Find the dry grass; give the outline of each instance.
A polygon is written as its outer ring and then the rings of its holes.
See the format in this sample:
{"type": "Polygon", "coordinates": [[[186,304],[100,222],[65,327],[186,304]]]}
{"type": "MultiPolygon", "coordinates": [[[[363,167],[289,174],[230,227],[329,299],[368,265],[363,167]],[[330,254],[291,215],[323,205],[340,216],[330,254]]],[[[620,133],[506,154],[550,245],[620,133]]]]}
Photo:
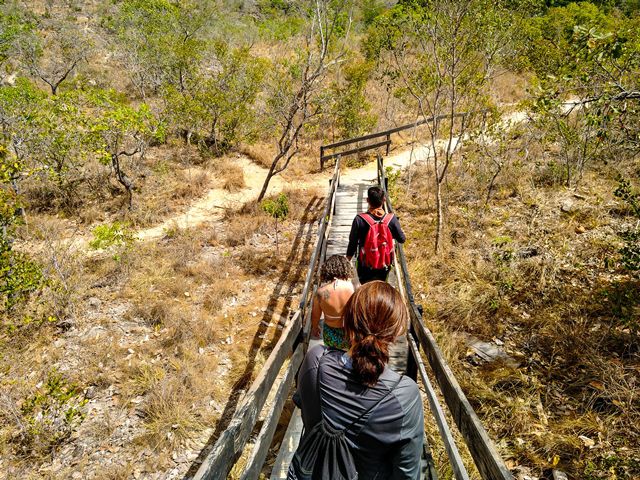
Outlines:
{"type": "Polygon", "coordinates": [[[464,390],[510,466],[527,465],[536,476],[554,466],[568,473],[570,477],[584,479],[617,478],[632,479],[640,475],[640,443],[639,346],[623,317],[640,286],[636,281],[620,281],[626,277],[612,262],[618,249],[615,232],[621,220],[610,213],[616,181],[605,171],[587,171],[578,197],[555,182],[546,182],[532,174],[538,166],[527,162],[509,165],[509,173],[499,178],[493,198],[485,207],[486,177],[468,165],[466,171],[451,170],[446,192],[448,200],[445,246],[441,255],[433,255],[433,200],[425,196],[430,178],[424,166],[415,171],[409,194],[404,183],[398,186],[398,211],[410,242],[407,247],[415,294],[430,320],[464,390]],[[470,333],[489,341],[494,337],[504,341],[506,352],[521,364],[519,368],[497,363],[472,367],[465,361],[469,353],[455,332],[470,333]],[[559,207],[570,199],[572,210],[565,214],[559,207]]]}
{"type": "Polygon", "coordinates": [[[517,103],[528,97],[526,90],[529,86],[530,80],[527,75],[515,73],[507,70],[504,70],[490,80],[489,87],[494,101],[499,105],[517,103]]]}
{"type": "Polygon", "coordinates": [[[226,211],[226,218],[227,222],[225,230],[225,236],[222,242],[229,247],[235,247],[244,245],[251,240],[255,236],[265,231],[273,221],[256,205],[252,202],[238,211],[226,211]]]}
{"type": "Polygon", "coordinates": [[[177,185],[173,188],[172,198],[175,200],[190,200],[201,196],[210,186],[209,176],[207,172],[203,171],[189,169],[187,170],[178,170],[177,185]]]}
{"type": "Polygon", "coordinates": [[[242,190],[246,186],[244,178],[244,174],[242,169],[239,165],[229,164],[220,172],[222,176],[222,185],[224,189],[228,191],[233,193],[242,190]]]}
{"type": "Polygon", "coordinates": [[[258,142],[250,145],[245,144],[241,145],[239,149],[240,153],[248,157],[257,164],[267,169],[271,166],[271,163],[275,155],[275,149],[274,144],[258,142]]]}

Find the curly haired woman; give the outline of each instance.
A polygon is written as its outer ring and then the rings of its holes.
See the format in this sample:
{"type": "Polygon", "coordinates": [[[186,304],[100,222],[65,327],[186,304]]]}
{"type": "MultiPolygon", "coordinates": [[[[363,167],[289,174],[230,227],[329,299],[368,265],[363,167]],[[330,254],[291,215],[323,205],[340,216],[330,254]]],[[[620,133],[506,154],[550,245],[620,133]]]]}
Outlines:
{"type": "Polygon", "coordinates": [[[321,284],[316,293],[313,304],[311,317],[312,327],[312,337],[320,337],[320,316],[324,313],[324,325],[322,333],[324,343],[327,347],[331,347],[347,351],[349,345],[345,338],[342,320],[342,311],[347,302],[354,292],[354,287],[352,280],[354,273],[353,267],[346,257],[339,255],[333,255],[327,259],[320,269],[320,280],[321,284]]]}

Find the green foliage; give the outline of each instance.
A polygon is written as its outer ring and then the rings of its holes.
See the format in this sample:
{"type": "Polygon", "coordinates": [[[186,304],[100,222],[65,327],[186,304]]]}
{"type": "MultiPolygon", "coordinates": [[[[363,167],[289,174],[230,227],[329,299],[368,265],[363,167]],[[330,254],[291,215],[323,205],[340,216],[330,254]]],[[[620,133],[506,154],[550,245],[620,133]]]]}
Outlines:
{"type": "Polygon", "coordinates": [[[282,41],[293,37],[301,32],[304,27],[306,22],[305,18],[301,15],[300,8],[295,2],[290,2],[283,0],[262,0],[257,3],[261,15],[258,21],[258,27],[260,34],[264,39],[276,41],[282,41]]]}
{"type": "Polygon", "coordinates": [[[24,12],[12,5],[4,5],[4,1],[0,8],[0,66],[4,65],[5,62],[10,59],[14,49],[15,44],[18,38],[23,35],[30,32],[33,28],[33,23],[25,16],[24,12]]]}
{"type": "Polygon", "coordinates": [[[83,408],[89,401],[83,397],[81,389],[77,385],[68,383],[57,370],[52,370],[48,376],[45,384],[23,402],[20,409],[24,426],[20,439],[25,452],[32,453],[47,453],[65,441],[82,422],[86,415],[83,408]]]}
{"type": "Polygon", "coordinates": [[[371,72],[373,65],[369,62],[355,60],[348,63],[342,70],[344,80],[340,82],[334,82],[331,87],[333,97],[334,97],[332,109],[336,127],[341,138],[348,138],[362,135],[371,131],[375,125],[377,119],[375,115],[370,113],[371,105],[367,100],[365,93],[366,84],[371,72]]]}
{"type": "Polygon", "coordinates": [[[640,273],[640,193],[634,190],[629,181],[621,177],[617,188],[614,192],[614,195],[624,201],[633,214],[637,219],[635,227],[617,233],[623,241],[624,245],[619,252],[621,256],[621,262],[624,267],[631,272],[640,273]]]}
{"type": "Polygon", "coordinates": [[[202,0],[189,0],[177,2],[166,0],[124,0],[113,23],[120,39],[120,45],[133,82],[143,97],[150,92],[157,92],[163,86],[171,85],[182,90],[197,72],[201,62],[207,52],[206,33],[215,13],[215,3],[202,0]]]}
{"type": "Polygon", "coordinates": [[[268,214],[275,219],[280,221],[284,220],[288,216],[289,210],[288,198],[285,193],[281,193],[274,199],[267,199],[263,201],[261,205],[263,210],[268,214]]]}
{"type": "Polygon", "coordinates": [[[362,12],[362,19],[365,26],[370,26],[376,19],[380,15],[384,12],[385,8],[385,3],[380,0],[365,0],[360,3],[360,7],[362,12]]]}
{"type": "Polygon", "coordinates": [[[134,182],[125,172],[122,163],[125,158],[133,161],[142,157],[149,141],[154,139],[160,141],[164,139],[164,126],[158,123],[147,105],[143,103],[137,106],[130,105],[123,96],[112,90],[93,89],[87,91],[87,100],[90,111],[87,129],[90,148],[99,161],[105,165],[110,165],[116,179],[127,191],[130,209],[132,205],[134,182]]]}
{"type": "Polygon", "coordinates": [[[41,288],[44,282],[41,266],[30,259],[24,253],[12,251],[10,240],[3,235],[0,239],[0,298],[2,298],[4,312],[10,312],[14,306],[27,300],[31,294],[41,288]]]}
{"type": "Polygon", "coordinates": [[[387,192],[390,197],[391,203],[394,206],[397,202],[397,185],[398,181],[402,175],[402,172],[399,170],[394,170],[392,167],[388,166],[385,169],[385,176],[387,180],[387,192]]]}
{"type": "Polygon", "coordinates": [[[546,136],[545,141],[559,143],[566,185],[574,184],[579,180],[586,165],[596,159],[617,162],[624,154],[637,148],[640,137],[638,122],[640,107],[637,101],[626,102],[627,96],[640,86],[640,43],[637,33],[640,26],[639,20],[610,15],[590,2],[549,9],[546,15],[531,19],[527,27],[526,55],[530,65],[537,75],[537,87],[531,108],[537,114],[537,123],[546,136]],[[567,99],[578,103],[572,107],[564,103],[567,99]]]}
{"type": "Polygon", "coordinates": [[[606,452],[597,457],[593,461],[589,460],[586,465],[584,471],[584,476],[580,476],[584,480],[601,480],[603,477],[603,472],[606,472],[607,478],[614,480],[631,480],[635,478],[640,469],[640,459],[636,458],[625,458],[613,452],[606,452]]]}
{"type": "Polygon", "coordinates": [[[140,153],[144,148],[146,141],[151,138],[163,139],[163,130],[157,125],[149,107],[144,103],[136,107],[129,104],[124,96],[113,90],[104,90],[96,89],[87,91],[88,106],[91,110],[89,124],[89,136],[93,150],[100,162],[107,165],[111,163],[114,155],[118,155],[123,152],[130,156],[131,152],[140,153]]]}
{"type": "Polygon", "coordinates": [[[251,121],[258,117],[253,110],[254,104],[262,83],[264,73],[268,67],[266,61],[252,56],[247,48],[231,49],[226,43],[218,42],[213,49],[220,67],[214,72],[206,75],[199,74],[189,81],[186,91],[172,86],[167,86],[162,93],[166,104],[165,115],[169,124],[176,130],[184,134],[189,141],[193,135],[203,145],[212,147],[217,154],[223,153],[239,142],[251,140],[256,135],[257,121],[251,121]]]}
{"type": "Polygon", "coordinates": [[[12,250],[14,227],[22,221],[22,205],[20,197],[16,192],[13,183],[17,175],[23,174],[22,165],[11,158],[4,147],[0,147],[0,297],[2,304],[0,312],[2,312],[4,326],[13,328],[16,318],[12,318],[11,313],[15,306],[26,301],[32,293],[40,289],[44,283],[42,272],[40,266],[23,253],[12,250]]]}
{"type": "Polygon", "coordinates": [[[103,249],[111,249],[115,251],[114,256],[115,260],[120,260],[123,253],[129,251],[132,247],[136,238],[134,234],[130,229],[128,224],[119,222],[114,222],[110,224],[104,224],[96,226],[92,231],[94,238],[88,245],[94,250],[103,249]]]}
{"type": "Polygon", "coordinates": [[[274,218],[275,222],[276,248],[279,253],[278,226],[278,220],[282,221],[288,216],[289,210],[288,198],[285,193],[281,193],[274,199],[266,199],[261,204],[262,210],[274,218]]]}

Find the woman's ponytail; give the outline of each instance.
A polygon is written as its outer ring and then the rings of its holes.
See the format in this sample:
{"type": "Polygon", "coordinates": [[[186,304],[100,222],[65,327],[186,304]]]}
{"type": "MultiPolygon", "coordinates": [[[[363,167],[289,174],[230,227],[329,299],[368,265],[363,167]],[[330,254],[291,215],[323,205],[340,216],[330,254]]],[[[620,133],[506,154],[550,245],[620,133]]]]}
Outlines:
{"type": "Polygon", "coordinates": [[[351,350],[352,362],[354,370],[359,379],[365,384],[370,385],[374,385],[377,381],[389,359],[388,348],[388,343],[380,341],[371,334],[353,344],[351,350]]]}
{"type": "Polygon", "coordinates": [[[375,385],[389,359],[389,346],[397,336],[405,332],[408,320],[408,314],[402,298],[398,292],[386,282],[376,281],[366,284],[356,291],[351,297],[345,307],[343,318],[345,333],[351,345],[350,353],[355,374],[366,385],[375,385]]]}

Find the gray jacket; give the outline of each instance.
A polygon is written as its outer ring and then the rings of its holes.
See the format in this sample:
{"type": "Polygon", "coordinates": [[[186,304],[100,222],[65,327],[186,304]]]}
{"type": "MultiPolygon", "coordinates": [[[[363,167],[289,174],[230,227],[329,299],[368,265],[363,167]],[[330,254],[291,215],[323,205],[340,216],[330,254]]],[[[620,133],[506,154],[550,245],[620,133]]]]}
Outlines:
{"type": "MultiPolygon", "coordinates": [[[[401,381],[372,412],[356,423],[346,434],[361,479],[419,479],[424,427],[422,400],[416,383],[408,377],[402,377],[401,381]]],[[[386,366],[375,387],[364,386],[355,379],[350,358],[344,351],[330,349],[323,357],[325,347],[319,344],[308,351],[298,375],[298,385],[294,400],[301,410],[305,431],[309,431],[320,419],[319,397],[316,385],[319,360],[322,356],[320,383],[322,395],[322,411],[324,418],[333,428],[343,429],[371,407],[398,382],[399,375],[386,366]]]]}

